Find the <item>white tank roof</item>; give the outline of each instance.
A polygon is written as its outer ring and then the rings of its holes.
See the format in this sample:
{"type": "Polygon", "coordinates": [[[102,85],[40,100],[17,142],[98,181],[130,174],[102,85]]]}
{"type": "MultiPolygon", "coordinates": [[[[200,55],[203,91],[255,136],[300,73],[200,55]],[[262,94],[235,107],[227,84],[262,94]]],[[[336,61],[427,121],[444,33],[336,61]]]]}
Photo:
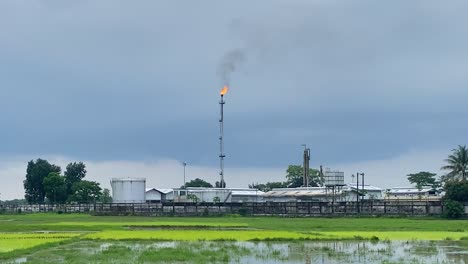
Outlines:
{"type": "Polygon", "coordinates": [[[126,181],[134,182],[135,181],[146,181],[146,179],[144,178],[114,178],[110,180],[113,182],[126,181]]]}

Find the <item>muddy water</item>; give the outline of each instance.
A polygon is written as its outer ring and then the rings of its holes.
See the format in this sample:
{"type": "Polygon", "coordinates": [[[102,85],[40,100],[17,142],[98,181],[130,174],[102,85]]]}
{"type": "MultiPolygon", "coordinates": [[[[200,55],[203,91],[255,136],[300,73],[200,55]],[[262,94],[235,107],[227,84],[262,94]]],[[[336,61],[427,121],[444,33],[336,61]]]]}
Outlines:
{"type": "Polygon", "coordinates": [[[405,242],[400,241],[384,242],[320,242],[290,243],[259,243],[255,244],[247,243],[243,245],[249,248],[256,253],[240,258],[238,263],[332,263],[437,263],[468,263],[468,243],[460,242],[451,242],[447,241],[441,242],[417,241],[405,242]]]}
{"type": "MultiPolygon", "coordinates": [[[[293,242],[211,242],[207,241],[191,242],[162,242],[140,241],[81,241],[37,252],[6,262],[14,264],[23,263],[67,263],[67,255],[80,255],[79,259],[75,259],[74,263],[173,263],[178,259],[161,261],[157,256],[152,259],[141,262],[139,257],[146,253],[167,249],[184,249],[196,254],[228,254],[229,257],[214,263],[250,263],[254,264],[273,263],[331,263],[384,263],[388,264],[405,263],[459,263],[468,264],[468,241],[441,241],[437,242],[425,241],[381,241],[377,242],[363,241],[293,242]],[[119,259],[106,257],[106,251],[116,247],[128,252],[119,255],[119,259]]],[[[209,263],[209,257],[203,263],[209,263]]],[[[189,261],[181,263],[192,263],[189,261]]]]}

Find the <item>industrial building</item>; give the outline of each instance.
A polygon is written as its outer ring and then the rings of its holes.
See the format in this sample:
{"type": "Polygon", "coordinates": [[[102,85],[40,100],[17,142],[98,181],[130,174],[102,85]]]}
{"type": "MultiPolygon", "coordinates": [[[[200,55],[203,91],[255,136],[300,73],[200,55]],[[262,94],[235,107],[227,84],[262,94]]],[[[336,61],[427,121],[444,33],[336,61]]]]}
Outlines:
{"type": "Polygon", "coordinates": [[[425,187],[420,190],[416,188],[412,187],[394,187],[394,188],[387,190],[385,199],[410,199],[422,197],[427,198],[436,198],[440,199],[440,198],[437,194],[437,193],[434,189],[429,187],[425,187]]]}
{"type": "Polygon", "coordinates": [[[173,192],[174,194],[174,189],[164,189],[150,188],[146,188],[146,193],[145,195],[147,204],[148,203],[154,203],[169,202],[173,201],[174,197],[173,192]]]}
{"type": "MultiPolygon", "coordinates": [[[[339,202],[356,201],[358,193],[355,184],[349,184],[339,187],[341,188],[319,187],[311,187],[289,188],[278,188],[263,194],[263,201],[270,202],[291,202],[302,201],[329,202],[334,201],[339,202]]],[[[364,192],[361,185],[359,191],[360,199],[370,199],[374,200],[383,199],[383,193],[381,188],[368,185],[364,185],[364,192]]]]}
{"type": "Polygon", "coordinates": [[[115,203],[145,203],[146,199],[145,200],[146,178],[115,178],[111,180],[112,194],[114,204],[115,203]]]}
{"type": "MultiPolygon", "coordinates": [[[[214,202],[225,203],[266,202],[287,202],[306,201],[329,202],[333,201],[338,202],[352,202],[358,200],[379,200],[385,198],[382,189],[374,186],[354,183],[344,184],[344,172],[330,170],[326,169],[323,175],[323,187],[317,187],[283,188],[274,189],[266,193],[256,189],[244,188],[211,188],[195,187],[170,189],[154,188],[146,188],[146,179],[142,178],[128,178],[112,179],[111,183],[114,203],[157,203],[172,202],[181,203],[204,202],[210,203],[214,202]]],[[[416,196],[420,195],[427,196],[431,195],[430,190],[426,189],[419,191],[413,188],[394,188],[387,193],[387,197],[407,197],[412,195],[416,196]]]]}
{"type": "Polygon", "coordinates": [[[233,202],[261,202],[263,198],[262,195],[265,193],[256,189],[242,188],[210,188],[194,187],[190,187],[182,190],[182,188],[174,189],[174,202],[193,202],[195,196],[198,202],[211,202],[218,201],[222,203],[233,202]]]}
{"type": "MultiPolygon", "coordinates": [[[[285,202],[308,201],[327,201],[332,200],[332,191],[324,187],[302,187],[298,188],[276,188],[268,192],[263,195],[263,200],[266,202],[285,202]]],[[[336,201],[342,201],[342,191],[335,192],[336,201]]]]}
{"type": "Polygon", "coordinates": [[[384,198],[384,193],[382,189],[378,187],[372,186],[367,184],[363,185],[361,183],[358,187],[356,183],[350,183],[346,185],[345,184],[344,190],[348,190],[347,191],[351,190],[355,191],[358,189],[362,197],[361,198],[365,200],[380,200],[384,198]]]}

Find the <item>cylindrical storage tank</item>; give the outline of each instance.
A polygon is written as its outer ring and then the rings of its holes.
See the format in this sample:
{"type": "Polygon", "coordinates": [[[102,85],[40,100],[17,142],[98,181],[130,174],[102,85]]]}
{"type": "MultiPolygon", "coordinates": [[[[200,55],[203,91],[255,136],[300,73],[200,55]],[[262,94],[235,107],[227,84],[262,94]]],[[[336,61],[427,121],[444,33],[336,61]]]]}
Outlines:
{"type": "Polygon", "coordinates": [[[344,184],[344,172],[336,171],[332,171],[328,170],[324,172],[324,182],[325,186],[343,186],[344,184]]]}
{"type": "Polygon", "coordinates": [[[113,203],[145,203],[146,201],[145,197],[146,189],[146,179],[142,178],[116,178],[111,180],[112,193],[113,203]]]}

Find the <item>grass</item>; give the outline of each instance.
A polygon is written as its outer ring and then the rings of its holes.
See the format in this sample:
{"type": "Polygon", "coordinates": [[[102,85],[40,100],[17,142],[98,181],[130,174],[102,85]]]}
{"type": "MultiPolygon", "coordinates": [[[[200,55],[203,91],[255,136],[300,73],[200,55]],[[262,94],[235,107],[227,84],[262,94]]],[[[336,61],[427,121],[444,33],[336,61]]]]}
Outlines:
{"type": "Polygon", "coordinates": [[[171,230],[149,231],[117,231],[111,230],[88,234],[83,238],[88,239],[111,240],[148,240],[171,241],[198,241],[202,240],[211,241],[270,241],[274,240],[278,241],[291,240],[305,240],[319,237],[316,235],[308,235],[295,232],[283,231],[262,230],[256,231],[232,230],[224,230],[220,231],[212,230],[171,230]]]}
{"type": "Polygon", "coordinates": [[[34,233],[0,233],[0,253],[10,252],[11,251],[21,249],[26,249],[49,243],[64,241],[80,235],[81,234],[75,233],[62,233],[44,234],[34,233]]]}
{"type": "Polygon", "coordinates": [[[116,228],[125,227],[169,227],[180,227],[203,228],[215,227],[226,228],[237,228],[248,227],[248,224],[244,223],[214,223],[192,222],[164,222],[166,221],[151,222],[147,221],[143,222],[129,222],[124,221],[120,222],[69,222],[49,223],[42,224],[45,226],[54,226],[69,227],[78,226],[82,228],[84,227],[87,228],[91,227],[107,228],[105,229],[111,228],[118,227],[116,228]]]}
{"type": "MultiPolygon", "coordinates": [[[[167,217],[113,217],[105,216],[101,217],[82,214],[26,214],[24,215],[0,215],[0,232],[29,232],[44,231],[69,232],[73,231],[84,232],[96,232],[83,237],[87,239],[126,239],[178,240],[182,241],[193,240],[236,240],[240,241],[259,240],[327,240],[331,239],[408,240],[457,240],[468,237],[468,221],[455,221],[430,218],[294,218],[268,217],[167,217]]],[[[31,238],[31,244],[40,243],[31,238]]],[[[22,244],[20,240],[16,243],[22,244]]]]}
{"type": "Polygon", "coordinates": [[[81,214],[30,214],[26,215],[0,215],[0,232],[18,232],[43,230],[62,231],[91,231],[114,230],[123,230],[127,226],[160,226],[167,225],[180,226],[195,225],[227,227],[234,226],[280,231],[295,231],[299,232],[314,231],[320,232],[325,231],[415,231],[466,232],[468,228],[468,220],[445,220],[437,218],[322,218],[292,218],[270,217],[186,217],[135,217],[131,216],[117,217],[104,216],[100,217],[81,214]]]}
{"type": "Polygon", "coordinates": [[[245,241],[290,241],[313,240],[368,240],[372,241],[385,240],[429,240],[433,241],[448,240],[461,240],[467,233],[453,232],[435,232],[427,231],[423,232],[405,231],[385,231],[369,232],[345,231],[305,233],[285,231],[259,230],[251,231],[237,230],[239,231],[229,230],[223,230],[222,232],[214,230],[171,230],[149,231],[121,231],[109,230],[86,235],[82,238],[88,239],[109,240],[147,240],[170,241],[245,241]]]}

